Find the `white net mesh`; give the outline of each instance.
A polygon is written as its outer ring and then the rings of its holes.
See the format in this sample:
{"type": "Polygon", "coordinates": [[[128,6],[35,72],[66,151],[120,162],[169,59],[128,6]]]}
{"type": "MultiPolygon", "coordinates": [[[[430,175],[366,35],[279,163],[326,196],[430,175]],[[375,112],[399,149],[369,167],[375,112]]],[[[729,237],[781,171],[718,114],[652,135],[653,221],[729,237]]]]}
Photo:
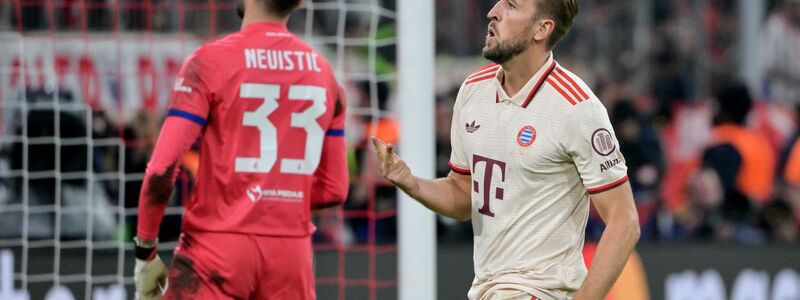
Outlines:
{"type": "MultiPolygon", "coordinates": [[[[207,40],[239,29],[235,1],[152,0],[148,1],[45,0],[0,2],[0,199],[0,299],[123,299],[132,297],[132,245],[129,238],[135,233],[136,205],[144,168],[157,136],[160,121],[178,68],[184,57],[207,40]]],[[[364,0],[309,1],[290,19],[290,27],[327,57],[350,94],[348,138],[355,190],[369,191],[349,200],[347,207],[318,215],[317,256],[318,291],[320,299],[395,298],[394,252],[393,205],[379,205],[375,190],[380,188],[363,163],[364,137],[377,129],[366,125],[382,117],[390,84],[394,79],[394,1],[364,0]]],[[[170,258],[179,229],[183,203],[191,193],[194,164],[191,155],[186,158],[162,226],[160,256],[170,258]]]]}

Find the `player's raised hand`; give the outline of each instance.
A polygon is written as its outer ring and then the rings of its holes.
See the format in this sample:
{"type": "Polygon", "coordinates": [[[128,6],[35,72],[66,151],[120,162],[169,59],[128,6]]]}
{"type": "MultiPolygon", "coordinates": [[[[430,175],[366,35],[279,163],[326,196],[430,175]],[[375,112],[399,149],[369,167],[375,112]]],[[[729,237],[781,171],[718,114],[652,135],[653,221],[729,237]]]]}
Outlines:
{"type": "Polygon", "coordinates": [[[372,137],[371,140],[375,148],[378,159],[379,168],[384,178],[408,193],[413,187],[415,183],[414,178],[408,166],[394,151],[394,145],[388,144],[376,137],[372,137]]]}

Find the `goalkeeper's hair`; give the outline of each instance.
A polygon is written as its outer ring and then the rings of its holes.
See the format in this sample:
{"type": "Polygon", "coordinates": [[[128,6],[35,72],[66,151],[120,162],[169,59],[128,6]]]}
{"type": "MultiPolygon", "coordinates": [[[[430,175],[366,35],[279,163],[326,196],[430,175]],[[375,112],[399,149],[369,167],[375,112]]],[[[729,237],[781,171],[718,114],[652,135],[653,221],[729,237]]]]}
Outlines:
{"type": "Polygon", "coordinates": [[[274,14],[280,17],[284,17],[288,15],[296,9],[300,4],[302,0],[257,0],[269,13],[274,14]]]}

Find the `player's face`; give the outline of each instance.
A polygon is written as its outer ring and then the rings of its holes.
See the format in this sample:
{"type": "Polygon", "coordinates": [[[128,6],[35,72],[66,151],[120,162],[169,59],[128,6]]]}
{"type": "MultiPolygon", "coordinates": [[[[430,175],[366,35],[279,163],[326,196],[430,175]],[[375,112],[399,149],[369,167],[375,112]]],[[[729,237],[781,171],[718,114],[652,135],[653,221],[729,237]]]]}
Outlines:
{"type": "Polygon", "coordinates": [[[526,50],[530,45],[533,40],[533,30],[535,11],[534,0],[499,0],[488,14],[489,22],[485,45],[482,51],[484,57],[496,63],[501,64],[507,61],[526,50]]]}

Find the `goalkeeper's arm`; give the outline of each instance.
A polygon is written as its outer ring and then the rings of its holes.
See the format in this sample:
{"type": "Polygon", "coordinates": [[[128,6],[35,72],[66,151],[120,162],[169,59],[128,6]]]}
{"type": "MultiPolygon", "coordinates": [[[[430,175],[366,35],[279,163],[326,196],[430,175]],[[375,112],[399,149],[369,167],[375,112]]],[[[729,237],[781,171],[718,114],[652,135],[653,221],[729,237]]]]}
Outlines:
{"type": "Polygon", "coordinates": [[[134,270],[134,278],[136,287],[137,299],[159,298],[166,289],[167,285],[166,267],[157,255],[157,238],[161,221],[168,201],[171,194],[176,176],[179,170],[179,160],[189,149],[200,134],[202,127],[194,122],[179,117],[168,117],[165,121],[151,159],[148,164],[139,198],[138,225],[135,251],[136,263],[134,270]]]}
{"type": "Polygon", "coordinates": [[[157,238],[161,221],[173,188],[175,179],[180,169],[180,159],[189,150],[200,134],[202,127],[198,124],[186,119],[178,117],[168,117],[164,122],[155,148],[147,167],[139,199],[137,236],[141,242],[148,243],[153,242],[157,238]]]}
{"type": "Polygon", "coordinates": [[[346,100],[344,91],[339,86],[339,96],[336,103],[335,112],[328,130],[325,137],[319,166],[313,177],[311,193],[311,209],[322,209],[341,204],[345,201],[348,193],[349,183],[349,177],[346,153],[346,146],[344,136],[346,100]]]}

